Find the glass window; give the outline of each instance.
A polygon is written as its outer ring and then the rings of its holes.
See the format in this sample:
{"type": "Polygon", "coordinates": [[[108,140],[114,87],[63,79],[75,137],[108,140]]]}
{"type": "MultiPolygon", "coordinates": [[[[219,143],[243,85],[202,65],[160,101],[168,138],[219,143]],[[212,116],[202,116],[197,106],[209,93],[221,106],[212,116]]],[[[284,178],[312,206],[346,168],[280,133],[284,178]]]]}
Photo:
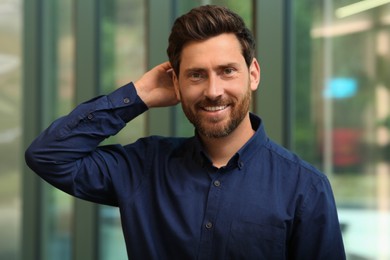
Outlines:
{"type": "MultiPolygon", "coordinates": [[[[123,0],[117,0],[113,1],[102,1],[101,39],[101,70],[102,94],[107,94],[117,88],[131,81],[135,81],[145,72],[146,66],[146,62],[145,15],[146,10],[144,1],[140,0],[133,1],[123,0]]],[[[100,206],[100,226],[99,255],[100,259],[127,259],[127,254],[121,227],[119,212],[118,208],[104,206],[100,206]]],[[[145,117],[142,115],[131,121],[122,131],[115,136],[109,139],[108,142],[126,144],[133,142],[145,134],[145,117]]]]}
{"type": "Polygon", "coordinates": [[[22,93],[21,88],[22,80],[21,76],[22,20],[22,7],[20,1],[0,0],[0,108],[0,214],[0,259],[18,259],[20,249],[19,236],[20,232],[21,206],[20,187],[21,167],[19,159],[21,152],[21,117],[22,93]]]}
{"type": "Polygon", "coordinates": [[[293,149],[304,158],[323,170],[329,177],[334,189],[348,259],[390,259],[390,167],[390,1],[365,0],[367,1],[298,0],[293,3],[293,58],[291,67],[293,79],[293,128],[292,141],[293,149]]]}

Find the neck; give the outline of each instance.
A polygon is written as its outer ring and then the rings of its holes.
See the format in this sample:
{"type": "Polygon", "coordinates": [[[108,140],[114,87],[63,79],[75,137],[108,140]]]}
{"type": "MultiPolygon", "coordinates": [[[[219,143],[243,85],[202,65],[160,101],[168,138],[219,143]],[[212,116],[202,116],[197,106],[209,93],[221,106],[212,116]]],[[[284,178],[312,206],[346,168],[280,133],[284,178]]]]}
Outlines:
{"type": "Polygon", "coordinates": [[[255,132],[252,128],[250,120],[248,114],[238,127],[231,133],[227,136],[219,138],[211,138],[203,136],[200,136],[205,150],[210,157],[213,162],[213,165],[218,168],[226,165],[228,162],[245,143],[253,136],[255,132]]]}

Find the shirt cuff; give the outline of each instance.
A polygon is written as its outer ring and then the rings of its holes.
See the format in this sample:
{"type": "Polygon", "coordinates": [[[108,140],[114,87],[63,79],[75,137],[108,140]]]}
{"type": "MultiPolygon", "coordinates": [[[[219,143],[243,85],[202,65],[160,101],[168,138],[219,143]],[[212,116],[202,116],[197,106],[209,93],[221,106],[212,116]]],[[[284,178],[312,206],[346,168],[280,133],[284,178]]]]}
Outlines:
{"type": "Polygon", "coordinates": [[[111,109],[114,109],[116,114],[126,123],[133,119],[137,116],[148,110],[147,106],[141,99],[138,95],[135,88],[134,84],[131,82],[119,88],[107,96],[110,103],[111,109]]]}

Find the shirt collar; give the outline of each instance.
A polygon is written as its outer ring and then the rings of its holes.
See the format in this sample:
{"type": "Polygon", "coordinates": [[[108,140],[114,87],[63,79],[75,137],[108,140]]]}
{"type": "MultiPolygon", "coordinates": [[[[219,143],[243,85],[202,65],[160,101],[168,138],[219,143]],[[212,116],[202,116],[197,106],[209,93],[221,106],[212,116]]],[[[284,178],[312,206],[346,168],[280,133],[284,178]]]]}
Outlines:
{"type": "MultiPolygon", "coordinates": [[[[230,166],[241,168],[245,167],[246,162],[255,154],[255,150],[266,143],[268,139],[261,118],[254,114],[250,112],[250,119],[253,130],[255,130],[255,134],[249,139],[247,143],[242,146],[239,150],[230,160],[227,167],[232,167],[230,166]]],[[[212,165],[212,163],[206,152],[205,152],[203,148],[199,136],[195,131],[194,142],[194,159],[198,161],[203,167],[212,165]]]]}
{"type": "Polygon", "coordinates": [[[245,167],[245,163],[255,154],[257,150],[267,142],[268,138],[265,131],[261,118],[254,114],[250,113],[250,119],[253,131],[254,130],[255,130],[255,134],[250,138],[244,146],[240,148],[238,152],[236,154],[238,158],[238,167],[245,167]]]}

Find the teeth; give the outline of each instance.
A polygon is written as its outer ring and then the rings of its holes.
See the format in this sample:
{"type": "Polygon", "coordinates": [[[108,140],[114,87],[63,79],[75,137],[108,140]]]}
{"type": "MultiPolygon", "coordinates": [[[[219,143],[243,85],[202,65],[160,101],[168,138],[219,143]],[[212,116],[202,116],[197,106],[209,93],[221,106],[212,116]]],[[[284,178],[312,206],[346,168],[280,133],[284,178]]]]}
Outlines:
{"type": "Polygon", "coordinates": [[[224,109],[228,106],[216,106],[214,107],[205,107],[203,108],[207,111],[219,111],[224,109]]]}

